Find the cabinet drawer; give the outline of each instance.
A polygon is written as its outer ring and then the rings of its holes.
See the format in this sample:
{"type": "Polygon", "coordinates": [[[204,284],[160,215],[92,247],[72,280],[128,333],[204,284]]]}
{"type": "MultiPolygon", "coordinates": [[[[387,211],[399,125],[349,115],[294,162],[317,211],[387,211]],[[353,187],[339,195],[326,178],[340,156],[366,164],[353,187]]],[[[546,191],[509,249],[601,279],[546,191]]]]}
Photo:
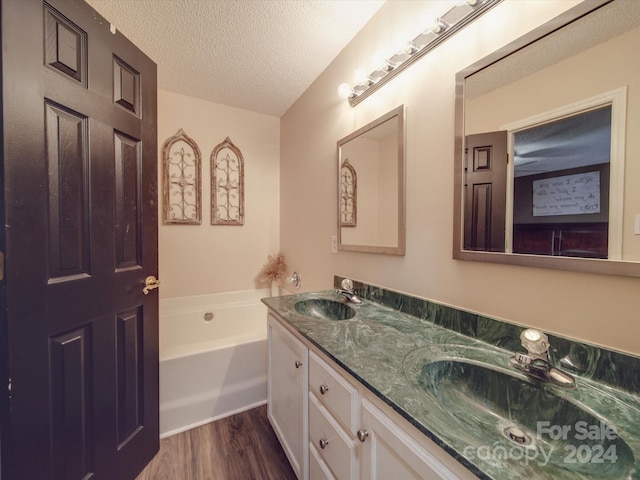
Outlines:
{"type": "Polygon", "coordinates": [[[356,445],[355,440],[348,435],[325,408],[321,404],[314,394],[310,392],[309,399],[309,442],[315,447],[317,452],[326,463],[336,479],[341,480],[357,479],[357,468],[356,445]]]}
{"type": "Polygon", "coordinates": [[[310,443],[310,453],[309,474],[309,478],[315,480],[335,480],[335,478],[313,444],[310,443]]]}
{"type": "Polygon", "coordinates": [[[358,406],[359,400],[357,389],[346,381],[342,376],[312,351],[309,356],[309,388],[316,396],[320,401],[332,414],[352,435],[356,434],[359,422],[359,410],[358,406]]]}

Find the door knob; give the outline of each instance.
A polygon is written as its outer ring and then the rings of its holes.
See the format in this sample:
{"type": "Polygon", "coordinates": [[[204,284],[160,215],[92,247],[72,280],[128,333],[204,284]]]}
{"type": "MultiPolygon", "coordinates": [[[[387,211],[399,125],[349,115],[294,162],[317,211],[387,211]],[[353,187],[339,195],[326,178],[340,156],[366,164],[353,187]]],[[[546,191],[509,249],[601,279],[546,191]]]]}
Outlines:
{"type": "Polygon", "coordinates": [[[151,275],[152,276],[148,276],[145,280],[145,285],[143,289],[143,293],[144,295],[148,295],[150,291],[159,287],[160,286],[160,282],[155,276],[151,275]]]}

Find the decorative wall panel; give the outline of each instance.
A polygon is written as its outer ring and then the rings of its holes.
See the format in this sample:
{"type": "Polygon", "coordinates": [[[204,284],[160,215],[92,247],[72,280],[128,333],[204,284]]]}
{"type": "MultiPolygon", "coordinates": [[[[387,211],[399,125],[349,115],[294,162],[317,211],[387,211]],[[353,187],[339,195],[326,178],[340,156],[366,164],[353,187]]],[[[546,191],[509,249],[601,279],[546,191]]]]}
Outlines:
{"type": "Polygon", "coordinates": [[[181,128],[176,134],[165,141],[163,148],[163,216],[165,224],[201,224],[201,153],[195,141],[188,136],[181,128]]]}
{"type": "Polygon", "coordinates": [[[244,160],[241,152],[227,136],[226,140],[215,147],[211,155],[211,182],[212,200],[211,223],[215,225],[244,225],[244,160]]]}
{"type": "Polygon", "coordinates": [[[354,167],[349,162],[346,158],[342,163],[340,177],[341,198],[340,215],[340,227],[355,227],[357,224],[357,175],[354,167]]]}

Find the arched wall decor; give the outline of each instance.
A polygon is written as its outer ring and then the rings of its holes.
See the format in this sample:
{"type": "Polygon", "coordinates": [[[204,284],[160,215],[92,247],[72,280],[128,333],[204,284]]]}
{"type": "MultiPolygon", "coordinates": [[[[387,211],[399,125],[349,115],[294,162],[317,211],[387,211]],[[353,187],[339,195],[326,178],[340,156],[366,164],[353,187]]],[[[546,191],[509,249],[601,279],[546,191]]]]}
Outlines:
{"type": "Polygon", "coordinates": [[[244,225],[244,162],[242,154],[238,147],[227,137],[224,141],[215,147],[211,155],[211,191],[212,197],[211,208],[211,225],[244,225]]]}
{"type": "Polygon", "coordinates": [[[342,227],[355,227],[357,224],[357,175],[354,167],[349,162],[346,158],[341,165],[341,221],[340,223],[342,227]]]}
{"type": "Polygon", "coordinates": [[[201,224],[201,153],[195,141],[186,134],[182,128],[176,134],[165,141],[163,148],[163,216],[164,224],[192,224],[197,225],[201,224]]]}

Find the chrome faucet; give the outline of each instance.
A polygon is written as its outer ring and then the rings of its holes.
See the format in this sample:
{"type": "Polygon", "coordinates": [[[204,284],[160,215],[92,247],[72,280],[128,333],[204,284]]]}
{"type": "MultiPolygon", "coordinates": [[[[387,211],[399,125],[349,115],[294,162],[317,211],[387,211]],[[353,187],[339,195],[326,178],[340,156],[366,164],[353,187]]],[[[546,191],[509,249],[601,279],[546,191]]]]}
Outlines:
{"type": "Polygon", "coordinates": [[[526,329],[520,334],[521,343],[528,353],[523,353],[517,352],[510,359],[510,364],[515,368],[536,379],[566,388],[576,388],[576,382],[573,376],[557,368],[552,365],[549,357],[548,350],[550,346],[547,335],[535,329],[526,329]]]}
{"type": "Polygon", "coordinates": [[[357,304],[362,303],[362,299],[355,293],[352,280],[348,279],[343,279],[341,283],[341,288],[336,290],[336,294],[346,299],[348,302],[357,304]]]}

